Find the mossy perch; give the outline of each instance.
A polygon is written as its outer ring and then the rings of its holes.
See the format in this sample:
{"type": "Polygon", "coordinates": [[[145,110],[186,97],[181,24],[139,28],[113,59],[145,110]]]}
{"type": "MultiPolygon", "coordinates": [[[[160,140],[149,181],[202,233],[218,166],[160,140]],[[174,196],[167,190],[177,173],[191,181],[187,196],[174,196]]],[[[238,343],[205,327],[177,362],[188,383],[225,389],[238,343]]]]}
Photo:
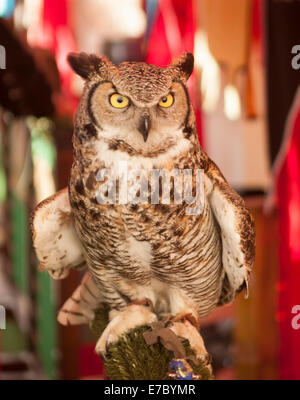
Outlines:
{"type": "MultiPolygon", "coordinates": [[[[150,328],[146,326],[142,326],[137,328],[126,334],[122,335],[118,343],[110,345],[104,362],[107,375],[110,379],[115,380],[168,380],[173,379],[168,376],[170,362],[174,358],[173,353],[169,351],[160,343],[156,343],[150,346],[147,345],[142,334],[150,328]]],[[[92,331],[98,339],[108,323],[108,307],[102,307],[96,311],[96,316],[91,326],[92,331]]],[[[200,359],[198,365],[189,360],[189,362],[195,374],[200,375],[202,380],[210,380],[214,378],[210,371],[200,359]]],[[[195,354],[186,339],[183,343],[187,357],[195,354]]]]}

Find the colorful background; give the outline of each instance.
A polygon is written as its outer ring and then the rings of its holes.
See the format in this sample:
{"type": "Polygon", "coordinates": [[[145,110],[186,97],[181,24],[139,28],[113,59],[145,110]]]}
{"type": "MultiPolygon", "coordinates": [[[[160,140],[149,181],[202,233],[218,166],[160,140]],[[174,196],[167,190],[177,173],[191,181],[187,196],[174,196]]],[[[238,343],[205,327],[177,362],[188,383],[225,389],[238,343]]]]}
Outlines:
{"type": "Polygon", "coordinates": [[[67,185],[72,161],[72,120],[82,88],[82,83],[69,68],[65,58],[69,51],[83,51],[104,54],[117,64],[126,60],[137,60],[165,66],[183,51],[194,52],[195,70],[189,82],[189,88],[196,114],[200,143],[220,168],[233,187],[243,196],[255,219],[257,234],[257,255],[250,285],[250,296],[246,301],[241,294],[233,304],[218,309],[201,322],[201,330],[213,359],[216,379],[300,379],[300,315],[300,241],[300,2],[296,0],[6,0],[0,0],[0,44],[5,50],[5,69],[0,69],[0,304],[6,309],[6,329],[0,329],[0,379],[106,379],[100,358],[94,354],[95,338],[86,326],[61,327],[56,321],[57,310],[78,285],[81,275],[74,270],[66,280],[55,282],[44,272],[39,271],[31,242],[29,227],[30,212],[38,202],[67,185]]]}

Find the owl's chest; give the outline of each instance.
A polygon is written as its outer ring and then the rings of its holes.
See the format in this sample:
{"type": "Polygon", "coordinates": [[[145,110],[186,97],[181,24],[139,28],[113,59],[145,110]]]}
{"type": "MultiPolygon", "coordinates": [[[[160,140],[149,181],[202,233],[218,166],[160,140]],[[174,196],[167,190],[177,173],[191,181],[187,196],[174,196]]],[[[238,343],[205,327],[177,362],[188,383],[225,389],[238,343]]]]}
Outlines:
{"type": "Polygon", "coordinates": [[[76,222],[86,226],[86,230],[97,229],[101,224],[105,225],[109,222],[113,222],[120,229],[133,231],[140,236],[147,238],[151,234],[175,231],[180,231],[180,225],[191,225],[202,217],[197,214],[195,218],[187,216],[189,208],[186,203],[181,176],[174,177],[174,169],[168,169],[163,166],[154,168],[155,160],[142,161],[132,156],[132,158],[111,160],[106,162],[98,158],[87,164],[77,161],[73,164],[69,188],[70,200],[76,222]]]}
{"type": "MultiPolygon", "coordinates": [[[[112,269],[119,269],[119,273],[133,274],[136,279],[148,279],[153,270],[162,275],[165,265],[168,276],[168,266],[177,264],[179,269],[190,259],[197,263],[202,255],[195,254],[195,249],[203,248],[209,241],[208,235],[218,244],[219,234],[209,207],[206,202],[201,213],[193,215],[187,214],[187,204],[183,201],[177,204],[172,201],[168,204],[162,204],[162,194],[152,201],[150,189],[139,180],[120,184],[121,179],[131,174],[138,176],[143,175],[149,184],[149,170],[144,167],[139,171],[138,166],[135,162],[131,163],[115,164],[112,168],[103,162],[97,160],[89,165],[82,166],[79,162],[75,162],[72,169],[70,184],[70,200],[74,215],[76,228],[87,255],[94,265],[105,265],[112,269]],[[126,198],[121,196],[126,193],[132,196],[126,198]],[[126,270],[130,264],[130,271],[126,270]],[[125,166],[127,170],[121,169],[125,166]]],[[[175,191],[170,184],[170,194],[175,191]]]]}

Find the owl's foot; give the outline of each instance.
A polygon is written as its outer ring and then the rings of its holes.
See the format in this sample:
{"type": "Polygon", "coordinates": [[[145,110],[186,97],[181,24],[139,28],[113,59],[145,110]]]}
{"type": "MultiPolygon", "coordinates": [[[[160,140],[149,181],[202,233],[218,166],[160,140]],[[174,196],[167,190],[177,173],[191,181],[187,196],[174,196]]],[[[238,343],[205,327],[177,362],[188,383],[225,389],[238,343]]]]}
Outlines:
{"type": "Polygon", "coordinates": [[[170,323],[169,327],[177,336],[188,340],[192,349],[195,351],[197,358],[204,362],[207,367],[211,370],[211,358],[206,349],[201,335],[198,330],[187,318],[182,322],[178,322],[174,321],[170,323]]]}
{"type": "Polygon", "coordinates": [[[148,325],[152,324],[153,322],[157,321],[157,318],[150,308],[143,305],[137,304],[129,304],[124,310],[120,311],[112,310],[110,313],[110,321],[105,329],[102,334],[96,345],[95,351],[104,357],[110,344],[118,342],[120,336],[135,328],[139,326],[148,325]]]}

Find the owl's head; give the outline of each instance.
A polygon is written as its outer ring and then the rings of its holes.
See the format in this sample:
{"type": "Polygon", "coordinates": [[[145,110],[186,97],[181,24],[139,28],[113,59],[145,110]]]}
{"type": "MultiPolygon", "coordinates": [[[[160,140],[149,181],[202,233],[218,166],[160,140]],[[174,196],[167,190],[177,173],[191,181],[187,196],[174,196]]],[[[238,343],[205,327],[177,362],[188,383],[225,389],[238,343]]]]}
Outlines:
{"type": "Polygon", "coordinates": [[[167,148],[175,145],[181,139],[190,137],[194,123],[194,118],[186,85],[187,81],[193,70],[194,59],[192,53],[185,53],[165,68],[141,62],[124,62],[117,67],[104,57],[82,53],[78,54],[72,53],[68,55],[68,61],[73,70],[85,80],[85,85],[80,107],[77,113],[77,122],[82,125],[88,122],[93,125],[96,138],[103,138],[114,143],[124,143],[130,148],[145,154],[149,152],[167,150],[167,148]]]}

